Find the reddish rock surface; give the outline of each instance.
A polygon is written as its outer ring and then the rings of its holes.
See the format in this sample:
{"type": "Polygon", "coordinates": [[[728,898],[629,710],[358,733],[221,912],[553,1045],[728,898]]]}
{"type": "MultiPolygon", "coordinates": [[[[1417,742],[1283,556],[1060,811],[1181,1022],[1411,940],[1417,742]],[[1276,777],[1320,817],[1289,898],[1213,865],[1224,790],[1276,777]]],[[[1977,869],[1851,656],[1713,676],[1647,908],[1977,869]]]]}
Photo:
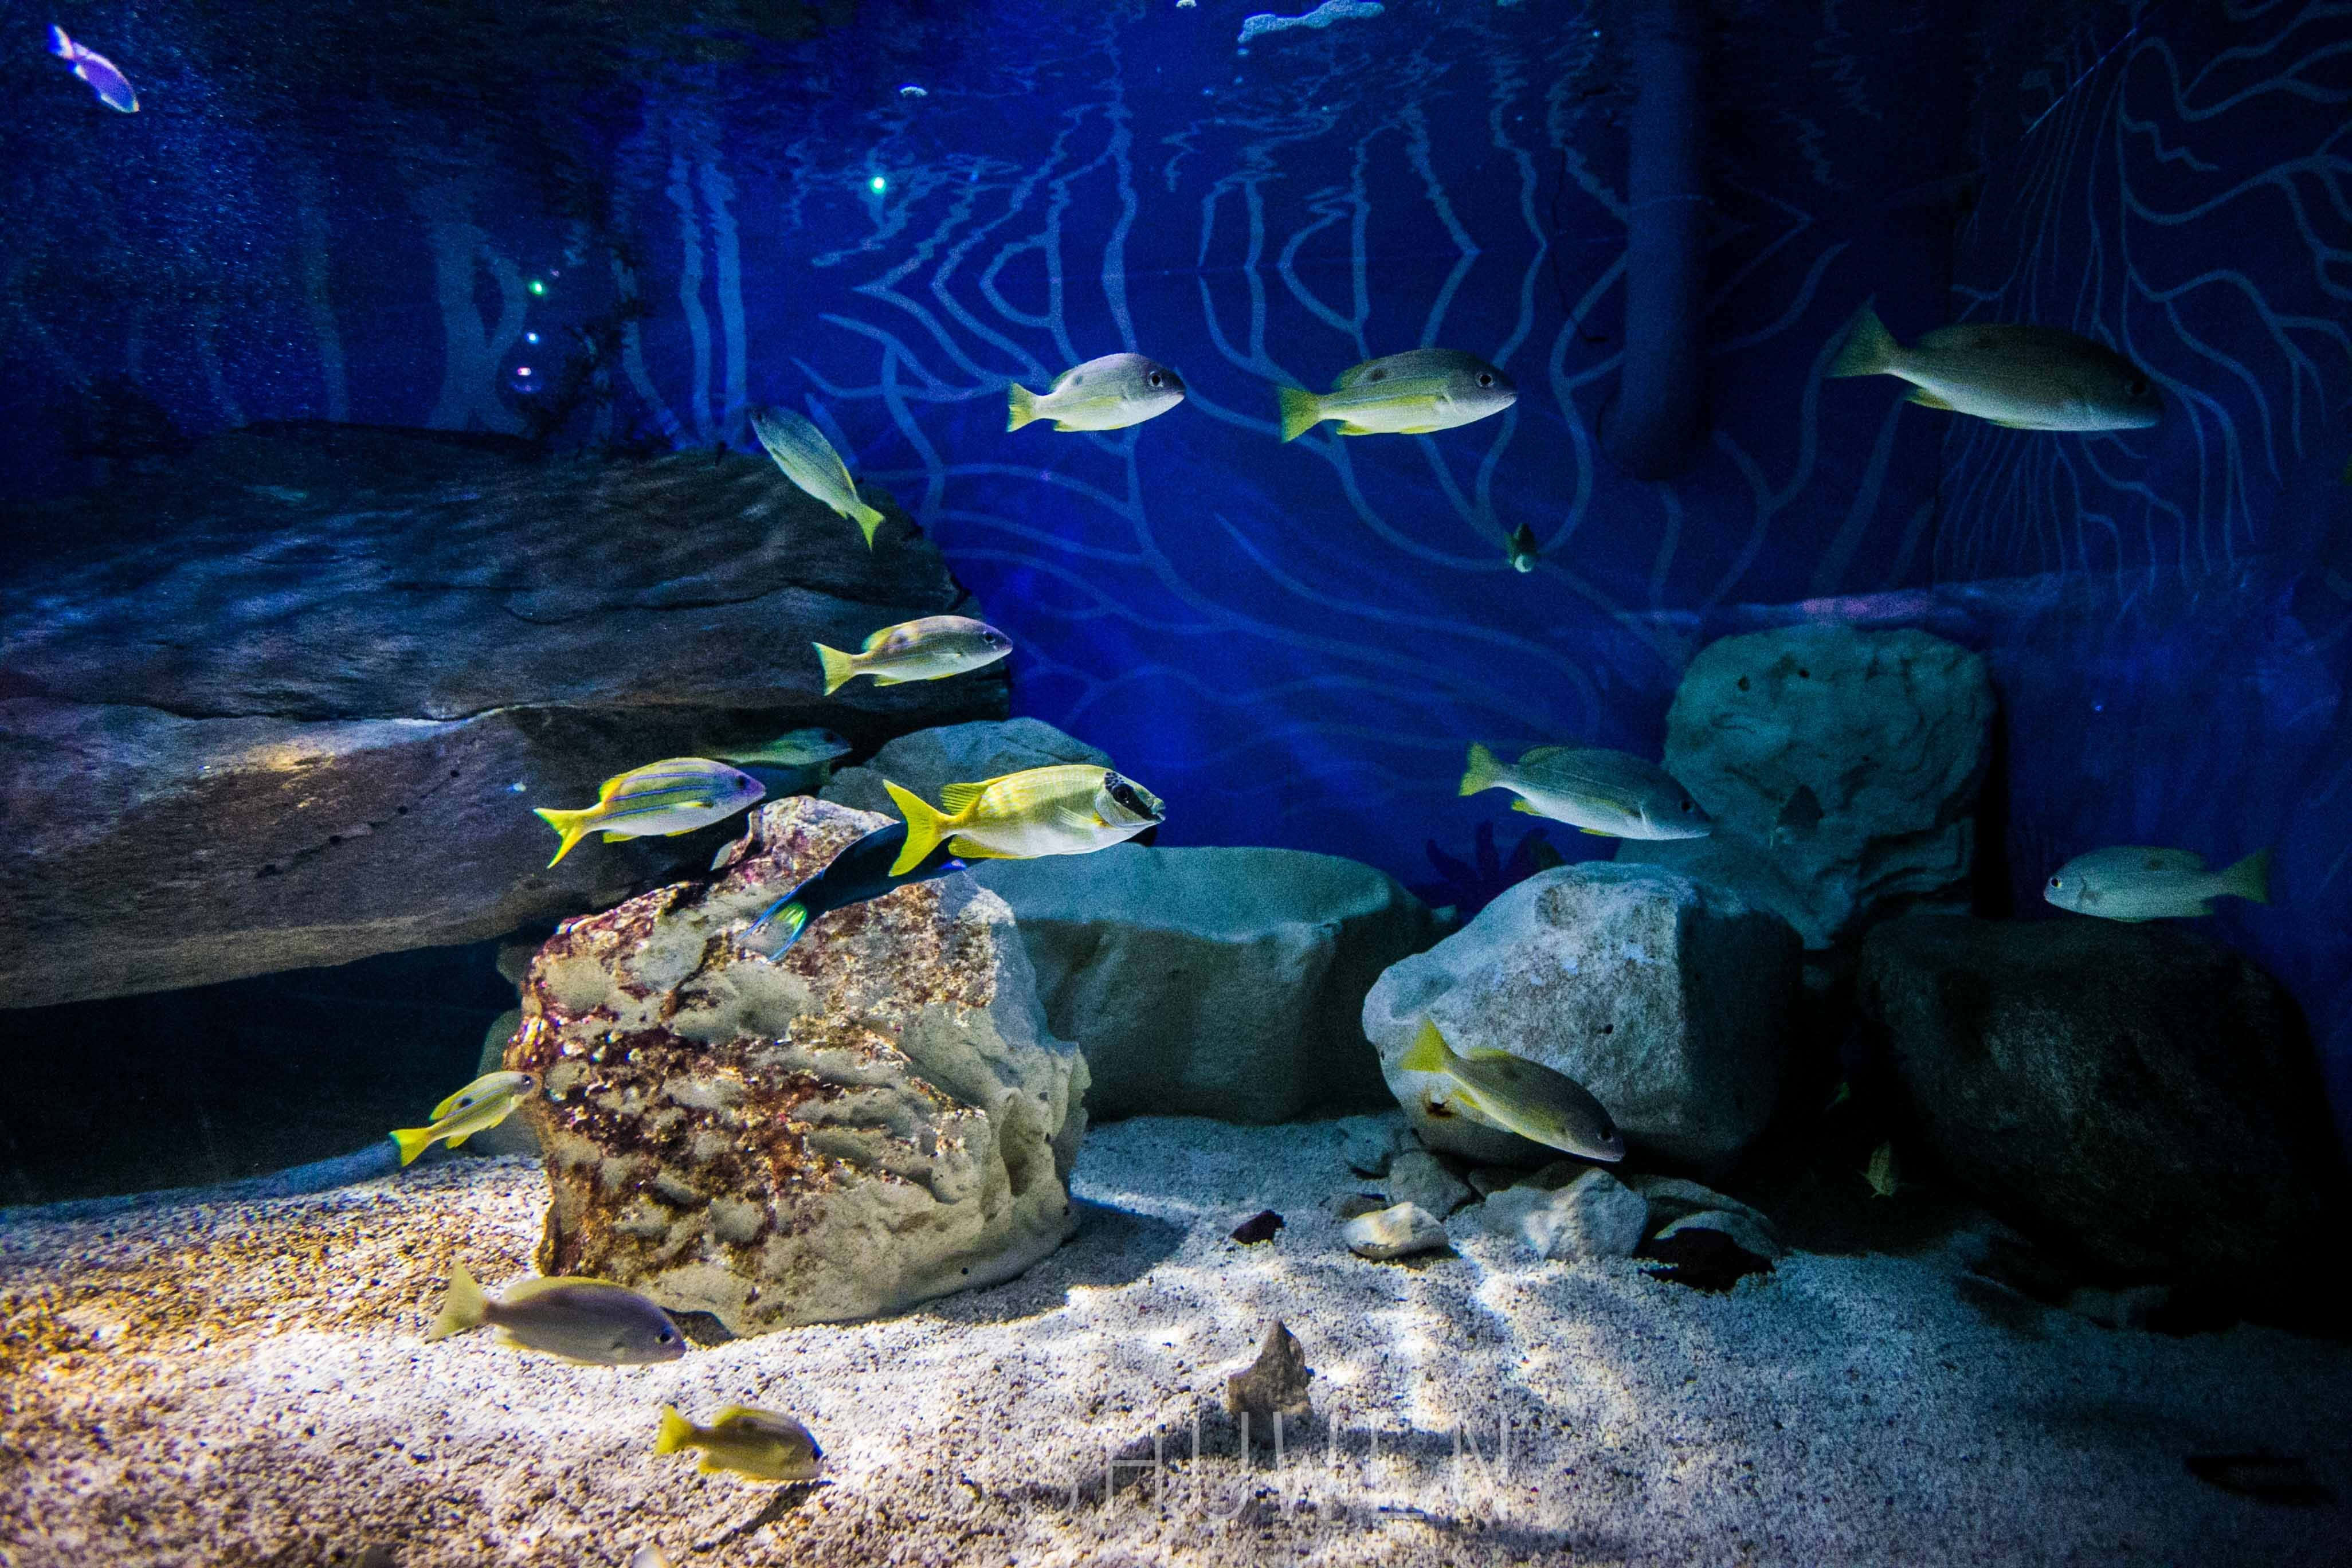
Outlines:
{"type": "Polygon", "coordinates": [[[764,805],[715,880],[667,887],[568,924],[540,951],[522,984],[523,1018],[506,1064],[542,1074],[548,1093],[528,1110],[547,1155],[552,1197],[537,1260],[542,1273],[598,1276],[638,1286],[671,1309],[711,1311],[740,1335],[793,1324],[873,1317],[956,1289],[1005,1280],[1050,1252],[1072,1228],[1066,1179],[1084,1126],[1085,1064],[1075,1047],[1047,1035],[1028,960],[1004,903],[957,875],[824,916],[778,963],[739,950],[734,940],[763,908],[887,819],[801,796],[764,805]]]}

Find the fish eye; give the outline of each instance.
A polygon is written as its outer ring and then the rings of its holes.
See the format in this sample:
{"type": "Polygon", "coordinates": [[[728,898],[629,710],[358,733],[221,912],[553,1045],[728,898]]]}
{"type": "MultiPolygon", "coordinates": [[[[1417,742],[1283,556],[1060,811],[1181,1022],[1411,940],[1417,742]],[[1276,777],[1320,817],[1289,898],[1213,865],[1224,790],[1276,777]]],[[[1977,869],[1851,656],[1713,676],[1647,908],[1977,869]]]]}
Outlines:
{"type": "Polygon", "coordinates": [[[665,1329],[657,1332],[656,1338],[658,1342],[665,1344],[671,1342],[676,1337],[671,1331],[665,1329]]]}
{"type": "Polygon", "coordinates": [[[2148,390],[2148,382],[2144,376],[2133,375],[2126,384],[2126,389],[2128,395],[2138,397],[2146,395],[2148,390]]]}
{"type": "Polygon", "coordinates": [[[2049,887],[2051,890],[2059,890],[2063,885],[2063,879],[2054,875],[2050,880],[2049,887]]]}
{"type": "Polygon", "coordinates": [[[1680,803],[1680,810],[1686,815],[1695,809],[1695,803],[1686,798],[1680,803]]]}
{"type": "Polygon", "coordinates": [[[1164,385],[1164,376],[1162,372],[1153,371],[1148,376],[1149,384],[1156,388],[1164,385]]]}
{"type": "Polygon", "coordinates": [[[1495,376],[1490,373],[1482,372],[1477,374],[1476,381],[1478,385],[1483,388],[1491,388],[1495,383],[1495,376]]]}

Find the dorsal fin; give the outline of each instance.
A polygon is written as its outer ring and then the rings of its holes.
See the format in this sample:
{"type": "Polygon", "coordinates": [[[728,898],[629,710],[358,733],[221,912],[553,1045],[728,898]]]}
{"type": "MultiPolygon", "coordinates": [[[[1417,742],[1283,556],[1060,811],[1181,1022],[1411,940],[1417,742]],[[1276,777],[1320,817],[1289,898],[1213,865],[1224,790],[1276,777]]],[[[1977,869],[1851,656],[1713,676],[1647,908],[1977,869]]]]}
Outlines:
{"type": "Polygon", "coordinates": [[[948,816],[954,817],[962,816],[994,780],[982,783],[965,783],[950,784],[943,786],[940,795],[940,808],[948,816]]]}
{"type": "Polygon", "coordinates": [[[519,1282],[509,1288],[501,1299],[505,1304],[513,1305],[559,1288],[573,1286],[600,1286],[618,1289],[628,1289],[612,1281],[600,1279],[582,1277],[552,1277],[536,1276],[519,1282]]]}
{"type": "Polygon", "coordinates": [[[598,798],[599,804],[610,801],[635,770],[609,777],[600,785],[598,798]]]}

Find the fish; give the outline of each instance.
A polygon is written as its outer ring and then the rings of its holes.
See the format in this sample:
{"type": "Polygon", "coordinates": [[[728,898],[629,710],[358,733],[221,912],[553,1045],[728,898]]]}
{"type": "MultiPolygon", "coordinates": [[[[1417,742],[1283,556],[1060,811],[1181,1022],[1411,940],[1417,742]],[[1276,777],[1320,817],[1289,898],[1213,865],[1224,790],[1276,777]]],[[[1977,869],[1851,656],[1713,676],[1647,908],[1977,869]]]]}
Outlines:
{"type": "Polygon", "coordinates": [[[488,1323],[501,1343],[544,1352],[578,1364],[619,1365],[668,1362],[684,1356],[686,1342],[681,1330],[659,1306],[635,1291],[608,1281],[592,1279],[533,1278],[520,1281],[495,1300],[488,1297],[462,1266],[454,1266],[443,1310],[424,1338],[430,1343],[488,1323]]]}
{"type": "Polygon", "coordinates": [[[1163,820],[1161,800],[1116,772],[1082,764],[1063,764],[1027,770],[982,782],[951,784],[943,787],[939,809],[886,778],[884,787],[904,816],[908,836],[890,870],[900,876],[918,866],[945,839],[951,854],[963,858],[1024,858],[1086,853],[1125,840],[1163,820]]]}
{"type": "Polygon", "coordinates": [[[1611,750],[1540,747],[1523,752],[1516,764],[1503,764],[1483,744],[1472,743],[1458,793],[1465,796],[1498,786],[1520,795],[1512,809],[1567,823],[1590,835],[1644,840],[1668,840],[1708,837],[1714,828],[1710,816],[1661,767],[1632,754],[1611,750]]]}
{"type": "Polygon", "coordinates": [[[1872,1154],[1864,1173],[1864,1180],[1878,1197],[1891,1197],[1896,1194],[1901,1185],[1896,1159],[1893,1145],[1889,1142],[1881,1144],[1872,1154]]]}
{"type": "Polygon", "coordinates": [[[1808,785],[1801,784],[1789,798],[1777,818],[1772,834],[1772,843],[1791,842],[1814,836],[1824,815],[1819,798],[1808,785]]]}
{"type": "Polygon", "coordinates": [[[1462,426],[1503,411],[1516,402],[1516,386],[1503,372],[1476,355],[1432,347],[1369,360],[1341,374],[1330,393],[1319,395],[1287,386],[1277,388],[1282,441],[1291,441],[1325,419],[1337,419],[1343,437],[1389,433],[1419,435],[1462,426]]]}
{"type": "Polygon", "coordinates": [[[1484,1049],[1466,1056],[1454,1052],[1432,1019],[1424,1018],[1421,1030],[1398,1064],[1403,1070],[1438,1075],[1445,1099],[1465,1116],[1581,1158],[1610,1163],[1622,1159],[1626,1149],[1621,1131],[1600,1101],[1575,1080],[1549,1068],[1502,1051],[1484,1049]]]}
{"type": "Polygon", "coordinates": [[[1510,536],[1506,552],[1507,559],[1514,570],[1523,574],[1532,572],[1539,558],[1537,540],[1531,526],[1523,524],[1510,536]]]}
{"type": "Polygon", "coordinates": [[[814,424],[797,413],[780,407],[765,407],[753,413],[751,422],[754,434],[782,472],[797,488],[860,527],[869,551],[884,514],[861,500],[841,456],[814,424]]]}
{"type": "Polygon", "coordinates": [[[852,655],[820,643],[813,644],[819,656],[827,696],[857,676],[870,676],[878,687],[942,679],[983,667],[1007,656],[1013,647],[1008,636],[979,621],[960,616],[938,615],[879,629],[866,639],[861,653],[852,655]]]}
{"type": "Polygon", "coordinates": [[[2268,905],[2271,850],[2260,849],[2219,872],[2209,870],[2203,858],[2189,851],[2154,847],[2116,847],[2091,852],[2070,859],[2051,877],[2043,890],[2044,900],[2056,907],[2084,915],[2133,923],[2159,919],[2200,917],[2212,913],[2210,900],[2229,895],[2268,905]]]}
{"type": "Polygon", "coordinates": [[[432,1142],[446,1139],[450,1148],[459,1147],[472,1135],[497,1126],[539,1088],[539,1078],[530,1072],[503,1071],[485,1075],[441,1101],[429,1114],[426,1127],[394,1130],[390,1134],[399,1148],[403,1168],[415,1161],[432,1142]]]}
{"type": "Polygon", "coordinates": [[[901,888],[963,871],[964,862],[950,856],[948,845],[940,844],[906,872],[894,874],[891,868],[904,846],[908,829],[902,821],[874,831],[842,850],[824,869],[763,910],[738,940],[740,946],[772,961],[790,949],[815,921],[830,911],[871,900],[901,888]]]}
{"type": "Polygon", "coordinates": [[[562,842],[548,866],[557,865],[587,833],[601,830],[607,844],[634,837],[685,835],[721,820],[759,802],[766,788],[755,778],[726,764],[704,758],[674,758],[654,763],[613,777],[603,783],[596,805],[576,810],[535,807],[533,812],[561,835],[562,842]]]}
{"type": "Polygon", "coordinates": [[[849,742],[828,729],[810,727],[792,731],[773,740],[745,750],[714,752],[714,758],[734,764],[772,766],[783,769],[816,767],[847,754],[853,749],[849,742]]]}
{"type": "Polygon", "coordinates": [[[654,1451],[660,1456],[692,1448],[702,1451],[698,1471],[705,1474],[728,1471],[765,1482],[802,1482],[818,1479],[823,1452],[804,1425],[788,1415],[732,1405],[717,1413],[709,1426],[698,1425],[684,1417],[674,1406],[663,1406],[654,1451]]]}
{"type": "Polygon", "coordinates": [[[1833,378],[1890,374],[1914,384],[1908,400],[1922,406],[1954,411],[2012,429],[2086,432],[2147,427],[2159,422],[2164,405],[2147,374],[2114,350],[2066,330],[2027,325],[1969,322],[1934,330],[1906,349],[1890,333],[1869,302],[1855,316],[1839,355],[1827,374],[1833,378]]]}
{"type": "Polygon", "coordinates": [[[1034,394],[1016,382],[1008,388],[1008,431],[1016,430],[1038,419],[1052,419],[1057,431],[1103,431],[1135,426],[1164,413],[1184,401],[1187,389],[1177,373],[1139,353],[1123,353],[1099,357],[1061,374],[1045,394],[1034,394]]]}
{"type": "Polygon", "coordinates": [[[74,74],[90,87],[101,102],[121,113],[133,113],[139,110],[135,90],[122,72],[106,58],[70,39],[61,27],[51,25],[49,52],[71,63],[74,74]]]}

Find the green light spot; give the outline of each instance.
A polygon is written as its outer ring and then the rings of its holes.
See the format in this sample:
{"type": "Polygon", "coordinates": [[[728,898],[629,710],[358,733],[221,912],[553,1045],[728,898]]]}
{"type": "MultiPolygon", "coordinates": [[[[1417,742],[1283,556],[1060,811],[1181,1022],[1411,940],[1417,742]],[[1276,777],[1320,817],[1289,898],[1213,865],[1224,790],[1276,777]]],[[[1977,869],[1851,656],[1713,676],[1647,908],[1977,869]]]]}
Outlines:
{"type": "Polygon", "coordinates": [[[534,279],[529,281],[527,286],[529,292],[535,296],[543,296],[546,292],[546,284],[541,280],[534,279]]]}
{"type": "Polygon", "coordinates": [[[872,177],[868,183],[868,187],[871,192],[878,195],[884,193],[887,189],[887,182],[884,176],[877,174],[872,177]]]}

